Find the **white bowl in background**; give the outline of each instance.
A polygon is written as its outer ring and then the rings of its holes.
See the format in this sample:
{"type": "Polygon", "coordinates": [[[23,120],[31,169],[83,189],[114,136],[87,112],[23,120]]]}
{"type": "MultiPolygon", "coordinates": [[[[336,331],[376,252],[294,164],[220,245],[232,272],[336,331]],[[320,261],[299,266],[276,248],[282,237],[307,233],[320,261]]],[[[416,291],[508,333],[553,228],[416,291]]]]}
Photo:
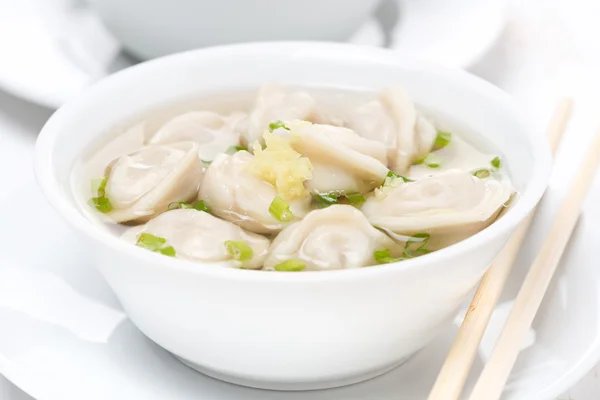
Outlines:
{"type": "Polygon", "coordinates": [[[200,0],[87,0],[98,13],[107,27],[123,45],[128,50],[137,57],[147,59],[201,47],[252,41],[283,40],[312,40],[347,41],[364,22],[368,20],[380,0],[222,0],[216,1],[200,0]]]}
{"type": "Polygon", "coordinates": [[[452,318],[518,223],[532,210],[544,191],[550,171],[550,154],[544,138],[533,133],[522,121],[508,94],[467,72],[403,60],[391,50],[327,43],[292,43],[276,42],[224,46],[187,52],[144,63],[106,78],[57,111],[44,126],[37,143],[35,161],[36,176],[46,197],[90,249],[88,253],[121,302],[129,317],[148,337],[195,368],[217,378],[249,386],[288,390],[326,388],[362,381],[392,368],[428,343],[452,318]],[[432,112],[448,115],[487,138],[503,154],[520,197],[504,216],[485,230],[451,247],[408,261],[362,269],[291,274],[230,269],[165,257],[125,243],[85,217],[75,202],[70,180],[72,165],[89,143],[114,126],[157,106],[209,92],[257,87],[268,80],[297,85],[328,86],[374,90],[398,81],[404,85],[417,103],[432,112]]]}

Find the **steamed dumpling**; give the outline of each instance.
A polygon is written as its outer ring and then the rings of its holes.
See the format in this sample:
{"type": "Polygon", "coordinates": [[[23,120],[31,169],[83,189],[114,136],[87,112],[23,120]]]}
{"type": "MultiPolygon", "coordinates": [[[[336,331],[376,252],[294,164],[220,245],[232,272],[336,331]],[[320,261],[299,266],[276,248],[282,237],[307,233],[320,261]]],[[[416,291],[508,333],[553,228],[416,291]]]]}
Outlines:
{"type": "Polygon", "coordinates": [[[270,243],[269,239],[260,235],[248,232],[236,225],[213,216],[208,213],[191,209],[179,209],[166,212],[148,222],[144,225],[128,229],[121,238],[135,245],[141,234],[146,233],[165,239],[167,244],[175,249],[175,257],[192,261],[209,262],[223,262],[230,266],[235,266],[250,269],[257,269],[261,267],[267,255],[270,243]],[[225,245],[227,241],[244,242],[252,251],[251,256],[243,261],[235,261],[225,245]]]}
{"type": "Polygon", "coordinates": [[[357,268],[376,264],[373,257],[375,251],[386,249],[392,250],[398,247],[393,240],[382,232],[373,227],[360,211],[349,205],[334,205],[327,208],[310,212],[304,219],[285,228],[274,240],[264,266],[266,270],[276,270],[278,265],[289,260],[294,260],[304,264],[306,270],[328,270],[357,268]]]}
{"type": "Polygon", "coordinates": [[[117,158],[107,169],[106,197],[110,200],[113,210],[108,216],[116,222],[122,222],[135,220],[146,221],[156,215],[167,210],[169,203],[177,201],[189,201],[196,197],[203,176],[202,165],[198,155],[198,144],[191,142],[180,142],[167,145],[153,145],[145,147],[134,153],[117,158]]]}
{"type": "Polygon", "coordinates": [[[245,151],[240,151],[232,155],[221,154],[213,161],[206,171],[199,195],[199,199],[203,200],[213,214],[225,219],[253,232],[262,233],[278,232],[291,221],[303,217],[309,210],[311,198],[307,196],[287,202],[294,217],[288,221],[280,221],[271,214],[269,210],[270,206],[277,194],[276,188],[269,183],[261,180],[246,170],[248,164],[255,156],[245,151]]]}
{"type": "MultiPolygon", "coordinates": [[[[296,121],[286,122],[291,132],[291,143],[296,151],[310,159],[313,167],[313,178],[305,182],[308,189],[318,193],[325,193],[333,191],[352,192],[367,192],[382,184],[388,172],[387,163],[387,151],[385,145],[379,142],[360,137],[354,132],[347,128],[296,121]]],[[[275,131],[276,134],[288,134],[284,128],[280,128],[275,131]]]]}
{"type": "Polygon", "coordinates": [[[396,131],[396,139],[394,156],[392,157],[390,168],[397,173],[405,173],[414,162],[423,158],[432,150],[437,134],[436,128],[423,116],[419,114],[415,108],[414,104],[404,89],[399,86],[393,86],[383,91],[381,95],[381,102],[388,111],[389,115],[394,123],[396,131]]]}
{"type": "Polygon", "coordinates": [[[410,235],[423,232],[428,233],[438,242],[437,247],[448,245],[463,239],[483,229],[492,223],[513,192],[511,185],[507,182],[490,179],[480,179],[465,171],[451,170],[413,182],[403,183],[389,191],[383,198],[371,197],[366,201],[361,210],[373,225],[395,234],[410,235]]]}
{"type": "Polygon", "coordinates": [[[309,120],[315,109],[315,100],[307,93],[302,91],[288,92],[278,85],[263,85],[259,90],[254,107],[249,117],[247,133],[242,134],[241,140],[242,144],[250,148],[252,144],[256,141],[262,142],[262,135],[269,127],[270,123],[280,120],[309,120]]]}
{"type": "Polygon", "coordinates": [[[346,126],[354,131],[362,137],[383,143],[390,150],[392,157],[396,147],[397,137],[397,132],[395,124],[384,105],[379,101],[375,100],[359,106],[350,113],[346,126]]]}
{"type": "Polygon", "coordinates": [[[238,146],[240,142],[240,133],[241,125],[245,117],[245,113],[233,113],[226,117],[210,111],[193,111],[178,116],[170,120],[159,129],[150,140],[149,143],[154,144],[162,144],[183,141],[192,141],[198,144],[199,148],[199,155],[202,160],[211,161],[219,154],[224,152],[229,148],[233,146],[238,146]]]}

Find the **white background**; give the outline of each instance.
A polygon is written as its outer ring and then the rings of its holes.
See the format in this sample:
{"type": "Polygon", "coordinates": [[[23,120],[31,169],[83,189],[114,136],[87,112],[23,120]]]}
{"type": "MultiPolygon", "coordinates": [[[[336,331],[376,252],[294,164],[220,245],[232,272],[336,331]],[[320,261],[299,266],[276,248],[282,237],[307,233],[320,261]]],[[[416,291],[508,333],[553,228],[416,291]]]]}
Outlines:
{"type": "MultiPolygon", "coordinates": [[[[600,81],[597,77],[600,65],[600,1],[573,0],[569,1],[549,0],[522,0],[513,2],[510,8],[506,29],[499,40],[484,57],[471,70],[511,93],[540,126],[544,126],[556,102],[564,95],[573,96],[576,102],[576,122],[583,143],[600,124],[600,81]]],[[[0,90],[0,169],[1,173],[0,198],[14,192],[32,179],[31,157],[36,135],[51,111],[16,98],[0,90]]],[[[595,400],[600,398],[600,364],[574,387],[562,396],[559,400],[595,400]]],[[[31,399],[0,376],[0,400],[27,400],[31,399]]],[[[559,158],[577,158],[577,154],[559,154],[559,158]]],[[[579,132],[571,129],[569,134],[578,136],[579,132]]],[[[568,140],[580,140],[576,136],[568,140]]]]}

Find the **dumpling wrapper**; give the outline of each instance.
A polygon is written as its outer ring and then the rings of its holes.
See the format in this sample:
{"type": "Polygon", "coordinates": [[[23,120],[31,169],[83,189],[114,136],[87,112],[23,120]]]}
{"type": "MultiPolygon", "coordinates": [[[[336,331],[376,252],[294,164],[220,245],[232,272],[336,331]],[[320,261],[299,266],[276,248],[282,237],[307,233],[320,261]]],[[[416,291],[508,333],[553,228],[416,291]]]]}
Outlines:
{"type": "Polygon", "coordinates": [[[107,181],[105,192],[114,209],[107,216],[117,222],[136,221],[146,221],[154,216],[167,210],[170,203],[177,201],[189,201],[196,197],[203,175],[202,164],[198,156],[198,144],[191,142],[180,142],[167,145],[151,145],[131,154],[123,156],[115,160],[107,169],[107,181]]]}
{"type": "Polygon", "coordinates": [[[224,266],[239,267],[250,269],[260,269],[267,255],[270,244],[270,240],[263,236],[248,232],[236,225],[213,216],[206,212],[190,209],[176,209],[164,213],[151,220],[144,225],[130,228],[120,237],[129,243],[136,244],[140,235],[146,233],[166,239],[166,245],[174,247],[176,253],[175,257],[197,262],[222,262],[224,266]],[[227,250],[224,243],[229,240],[245,242],[253,251],[252,259],[242,262],[234,260],[227,250]]]}
{"type": "Polygon", "coordinates": [[[315,101],[308,93],[300,91],[288,92],[282,86],[270,84],[268,85],[263,85],[259,90],[254,107],[249,116],[247,132],[243,133],[241,137],[241,143],[249,149],[256,140],[263,144],[262,134],[267,131],[270,123],[280,120],[309,120],[315,109],[315,101]]]}
{"type": "Polygon", "coordinates": [[[400,86],[393,86],[383,91],[380,100],[383,105],[387,110],[394,123],[396,130],[396,141],[395,145],[396,149],[390,163],[390,168],[395,172],[401,174],[406,172],[412,164],[426,156],[433,148],[437,134],[436,128],[423,116],[418,113],[414,104],[404,89],[400,86]]]}
{"type": "MultiPolygon", "coordinates": [[[[240,151],[232,155],[221,154],[212,162],[206,171],[199,193],[199,199],[203,200],[213,214],[232,222],[250,231],[260,233],[271,233],[278,232],[291,222],[283,222],[278,220],[268,211],[273,200],[277,195],[276,188],[269,183],[261,180],[246,170],[247,164],[253,159],[253,155],[245,151],[240,151]]],[[[296,220],[307,214],[310,209],[310,195],[300,199],[289,201],[290,208],[296,220]]]]}
{"type": "Polygon", "coordinates": [[[246,115],[240,112],[236,112],[226,117],[211,111],[193,111],[175,117],[163,125],[153,136],[149,141],[150,144],[163,144],[184,141],[192,141],[198,144],[198,153],[201,160],[208,161],[212,161],[219,154],[224,153],[229,147],[240,145],[240,136],[241,126],[246,115]]]}
{"type": "Polygon", "coordinates": [[[433,250],[457,242],[478,232],[491,224],[514,192],[509,182],[492,179],[479,179],[468,172],[457,170],[451,170],[413,182],[404,183],[388,192],[381,200],[376,197],[368,197],[361,210],[371,223],[375,226],[396,234],[408,236],[418,233],[431,233],[430,249],[433,250]]]}
{"type": "Polygon", "coordinates": [[[396,149],[397,135],[397,130],[395,125],[387,110],[380,101],[375,100],[359,106],[353,110],[348,117],[346,125],[360,136],[365,138],[383,143],[390,151],[390,156],[393,157],[393,153],[396,149]]]}
{"type": "Polygon", "coordinates": [[[306,181],[306,187],[313,192],[324,193],[335,191],[352,192],[367,192],[382,184],[389,171],[387,167],[387,151],[385,145],[379,142],[362,138],[350,129],[328,125],[314,124],[301,121],[291,121],[286,123],[290,131],[280,128],[273,133],[283,135],[290,134],[292,147],[298,152],[309,159],[313,166],[312,179],[306,181]]]}
{"type": "Polygon", "coordinates": [[[290,259],[299,260],[306,264],[306,270],[328,270],[358,268],[377,264],[374,258],[374,251],[389,249],[397,252],[398,245],[384,233],[373,227],[362,213],[351,205],[333,205],[324,209],[311,211],[304,219],[288,226],[277,236],[273,242],[264,265],[264,270],[274,270],[276,265],[290,259]]]}

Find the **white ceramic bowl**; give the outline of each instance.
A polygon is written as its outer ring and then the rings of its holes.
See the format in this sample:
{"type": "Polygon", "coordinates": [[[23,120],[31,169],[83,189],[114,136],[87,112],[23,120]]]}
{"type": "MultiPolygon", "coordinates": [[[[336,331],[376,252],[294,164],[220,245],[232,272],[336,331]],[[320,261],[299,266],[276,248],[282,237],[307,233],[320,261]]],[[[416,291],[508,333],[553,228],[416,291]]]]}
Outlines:
{"type": "Polygon", "coordinates": [[[347,41],[370,16],[380,0],[198,0],[88,0],[103,20],[107,27],[131,53],[143,59],[147,59],[201,47],[252,41],[281,40],[314,40],[347,41]]]}
{"type": "Polygon", "coordinates": [[[57,111],[42,129],[36,148],[36,174],[46,197],[89,248],[90,260],[98,267],[118,297],[130,318],[149,338],[202,372],[225,380],[251,386],[281,389],[323,388],[357,382],[379,374],[395,366],[428,343],[450,321],[518,223],[532,210],[544,191],[551,166],[545,139],[532,133],[521,120],[508,95],[488,83],[465,72],[402,60],[392,51],[348,45],[321,43],[266,43],[217,47],[170,56],[133,67],[105,79],[57,111]],[[503,155],[521,198],[497,223],[459,244],[412,260],[363,269],[291,274],[228,269],[161,256],[126,243],[89,221],[75,205],[69,177],[74,161],[92,140],[113,126],[158,105],[204,92],[255,87],[270,80],[284,83],[376,89],[397,81],[403,83],[418,104],[450,116],[489,139],[503,155]]]}

